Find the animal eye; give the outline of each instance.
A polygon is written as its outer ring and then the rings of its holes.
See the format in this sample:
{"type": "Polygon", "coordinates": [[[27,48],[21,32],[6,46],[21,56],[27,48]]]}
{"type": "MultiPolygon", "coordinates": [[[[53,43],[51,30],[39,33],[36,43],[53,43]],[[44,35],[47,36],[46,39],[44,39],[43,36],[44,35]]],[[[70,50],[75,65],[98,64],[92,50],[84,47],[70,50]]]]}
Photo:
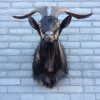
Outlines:
{"type": "Polygon", "coordinates": [[[54,30],[54,33],[57,33],[57,30],[54,30]]]}
{"type": "Polygon", "coordinates": [[[46,34],[45,34],[46,36],[48,35],[46,34]]]}
{"type": "Polygon", "coordinates": [[[38,23],[39,27],[41,27],[41,23],[40,22],[38,23]]]}
{"type": "Polygon", "coordinates": [[[45,33],[42,29],[42,33],[45,34],[45,33]]]}

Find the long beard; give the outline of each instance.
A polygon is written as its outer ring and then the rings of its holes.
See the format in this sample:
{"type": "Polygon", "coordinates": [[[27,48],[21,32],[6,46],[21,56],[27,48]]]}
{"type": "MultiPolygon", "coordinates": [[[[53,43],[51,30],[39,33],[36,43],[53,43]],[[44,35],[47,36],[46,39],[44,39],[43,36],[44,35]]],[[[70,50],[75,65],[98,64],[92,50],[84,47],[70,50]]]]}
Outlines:
{"type": "Polygon", "coordinates": [[[55,43],[58,41],[52,43],[48,42],[44,43],[41,45],[41,51],[40,55],[42,53],[43,54],[41,58],[45,59],[44,64],[46,65],[44,65],[46,70],[49,72],[53,72],[54,71],[54,67],[53,64],[54,66],[55,57],[57,50],[58,47],[57,46],[58,43],[55,43]]]}
{"type": "Polygon", "coordinates": [[[48,43],[45,45],[45,49],[46,53],[45,51],[46,59],[48,61],[45,62],[45,66],[48,71],[49,72],[53,72],[54,68],[53,65],[55,56],[55,52],[54,43],[48,43]]]}

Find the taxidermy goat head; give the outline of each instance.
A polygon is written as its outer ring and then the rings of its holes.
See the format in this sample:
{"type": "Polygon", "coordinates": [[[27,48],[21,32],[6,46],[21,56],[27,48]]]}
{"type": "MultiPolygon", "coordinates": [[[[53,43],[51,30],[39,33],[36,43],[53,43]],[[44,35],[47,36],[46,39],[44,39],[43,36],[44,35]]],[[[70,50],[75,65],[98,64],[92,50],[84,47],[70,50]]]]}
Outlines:
{"type": "Polygon", "coordinates": [[[84,15],[77,14],[71,11],[67,8],[52,7],[51,13],[52,14],[48,16],[47,13],[47,7],[40,7],[42,8],[37,8],[33,10],[29,13],[25,15],[21,16],[13,16],[14,18],[21,19],[28,18],[28,20],[30,24],[38,33],[41,38],[40,42],[38,46],[35,51],[32,67],[33,73],[33,78],[40,82],[44,85],[51,88],[55,85],[57,81],[65,77],[68,73],[68,64],[66,59],[66,55],[63,47],[59,40],[59,37],[63,29],[69,25],[71,21],[72,17],[74,17],[78,19],[81,19],[86,18],[92,15],[92,13],[84,15]],[[42,19],[38,22],[31,16],[36,13],[37,12],[38,12],[42,15],[42,19]],[[60,24],[60,21],[58,19],[58,15],[60,15],[60,13],[66,13],[68,15],[60,24]]]}

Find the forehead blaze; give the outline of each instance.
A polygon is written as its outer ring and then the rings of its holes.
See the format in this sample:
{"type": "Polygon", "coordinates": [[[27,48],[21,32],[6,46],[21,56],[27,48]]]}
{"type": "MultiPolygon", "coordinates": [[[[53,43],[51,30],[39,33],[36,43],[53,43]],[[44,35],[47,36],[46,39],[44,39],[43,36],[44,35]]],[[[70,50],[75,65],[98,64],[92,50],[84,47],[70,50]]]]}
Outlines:
{"type": "Polygon", "coordinates": [[[42,26],[42,29],[44,32],[51,31],[55,30],[57,27],[58,19],[53,16],[45,16],[45,18],[44,16],[40,22],[42,26]]]}

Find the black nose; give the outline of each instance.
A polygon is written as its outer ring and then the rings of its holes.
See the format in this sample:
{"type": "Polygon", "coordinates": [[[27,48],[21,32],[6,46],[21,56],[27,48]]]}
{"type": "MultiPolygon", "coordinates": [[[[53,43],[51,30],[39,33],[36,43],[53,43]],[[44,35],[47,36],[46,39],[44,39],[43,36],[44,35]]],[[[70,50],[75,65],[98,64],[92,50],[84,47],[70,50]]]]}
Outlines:
{"type": "Polygon", "coordinates": [[[52,37],[53,36],[53,32],[51,31],[49,31],[45,33],[45,36],[48,37],[52,37]]]}

